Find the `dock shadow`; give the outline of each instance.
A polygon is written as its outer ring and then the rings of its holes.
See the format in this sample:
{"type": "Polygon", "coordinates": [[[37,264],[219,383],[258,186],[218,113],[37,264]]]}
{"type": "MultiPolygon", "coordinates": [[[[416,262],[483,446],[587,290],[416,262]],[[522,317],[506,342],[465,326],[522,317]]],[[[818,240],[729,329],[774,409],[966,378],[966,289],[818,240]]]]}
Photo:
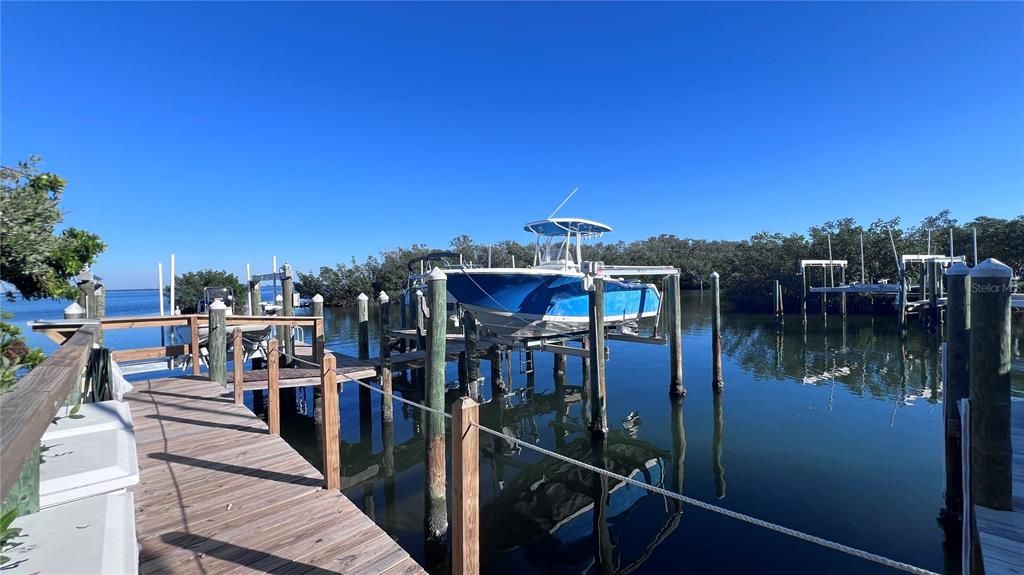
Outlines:
{"type": "Polygon", "coordinates": [[[163,415],[150,414],[144,417],[149,419],[207,427],[226,429],[230,430],[263,434],[267,434],[266,428],[253,427],[237,424],[223,423],[163,415]]]}
{"type": "Polygon", "coordinates": [[[184,549],[201,548],[201,556],[206,556],[230,562],[242,566],[249,566],[258,562],[264,567],[263,572],[268,573],[299,573],[320,575],[330,572],[316,566],[255,549],[241,546],[225,541],[184,532],[168,532],[161,534],[160,538],[163,543],[184,549]]]}
{"type": "Polygon", "coordinates": [[[323,486],[323,480],[318,478],[259,469],[231,464],[222,463],[169,453],[157,452],[148,454],[150,458],[167,462],[174,463],[262,479],[306,486],[323,486]]]}

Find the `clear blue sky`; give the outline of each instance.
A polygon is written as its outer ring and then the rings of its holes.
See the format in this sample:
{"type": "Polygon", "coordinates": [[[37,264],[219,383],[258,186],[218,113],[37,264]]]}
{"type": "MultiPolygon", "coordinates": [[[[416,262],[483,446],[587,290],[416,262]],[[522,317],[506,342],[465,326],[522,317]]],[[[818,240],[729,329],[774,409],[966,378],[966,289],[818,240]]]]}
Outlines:
{"type": "Polygon", "coordinates": [[[69,178],[66,223],[98,232],[110,246],[96,269],[112,288],[153,286],[157,262],[176,252],[179,272],[208,266],[243,273],[246,261],[267,273],[273,254],[305,271],[417,241],[441,247],[461,232],[481,242],[526,238],[520,224],[545,217],[575,185],[581,190],[561,213],[606,221],[617,230],[606,239],[632,240],[664,232],[690,237],[741,239],[759,230],[800,231],[831,218],[852,216],[862,221],[898,216],[911,223],[948,206],[961,221],[980,215],[1011,217],[1024,212],[1024,3],[790,4],[666,4],[20,3],[0,3],[2,22],[2,162],[7,165],[33,152],[45,156],[46,168],[69,178]]]}

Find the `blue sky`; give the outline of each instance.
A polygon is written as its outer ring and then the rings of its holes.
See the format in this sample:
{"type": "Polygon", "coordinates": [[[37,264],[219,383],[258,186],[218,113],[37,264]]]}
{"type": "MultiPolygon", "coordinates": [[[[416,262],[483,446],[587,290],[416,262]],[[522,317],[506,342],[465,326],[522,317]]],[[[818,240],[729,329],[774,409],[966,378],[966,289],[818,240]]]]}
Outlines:
{"type": "Polygon", "coordinates": [[[304,271],[414,242],[442,246],[461,232],[481,242],[526,238],[520,224],[547,216],[575,185],[581,189],[561,213],[606,221],[617,231],[606,239],[633,240],[664,232],[690,237],[739,239],[761,230],[796,232],[834,217],[852,216],[862,221],[899,216],[910,223],[948,207],[963,221],[978,215],[1009,217],[1024,213],[1024,3],[790,4],[673,4],[21,3],[0,3],[1,160],[6,166],[33,152],[45,156],[46,168],[69,178],[66,224],[97,231],[110,246],[96,268],[112,288],[151,287],[157,262],[176,252],[179,272],[211,266],[243,274],[246,261],[267,273],[273,254],[304,271]]]}

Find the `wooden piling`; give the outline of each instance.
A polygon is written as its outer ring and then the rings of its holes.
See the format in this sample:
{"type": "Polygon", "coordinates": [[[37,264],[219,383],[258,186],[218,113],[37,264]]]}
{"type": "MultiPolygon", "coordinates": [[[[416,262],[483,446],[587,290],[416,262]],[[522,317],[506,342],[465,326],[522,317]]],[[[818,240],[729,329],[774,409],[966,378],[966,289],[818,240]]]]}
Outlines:
{"type": "Polygon", "coordinates": [[[388,294],[382,290],[378,297],[379,308],[378,315],[379,346],[380,378],[381,388],[383,392],[382,401],[382,421],[387,422],[393,421],[393,401],[391,394],[393,389],[392,380],[393,375],[391,357],[390,314],[390,300],[388,294]]]}
{"type": "Polygon", "coordinates": [[[358,358],[362,360],[369,360],[369,340],[368,297],[365,293],[360,293],[357,297],[357,319],[358,325],[357,348],[358,358]]]}
{"type": "Polygon", "coordinates": [[[318,364],[322,362],[325,344],[324,335],[324,299],[322,295],[316,294],[311,300],[311,314],[315,317],[320,317],[320,320],[315,321],[314,326],[314,333],[312,339],[312,361],[318,364]]]}
{"type": "Polygon", "coordinates": [[[972,494],[976,504],[998,510],[1012,510],[1012,456],[1010,436],[1011,396],[1011,306],[1010,302],[1012,269],[995,259],[986,259],[970,272],[970,399],[972,494]]]}
{"type": "Polygon", "coordinates": [[[901,270],[899,275],[900,287],[898,298],[898,322],[900,335],[905,337],[907,330],[907,309],[909,285],[905,270],[901,265],[901,270]]]}
{"type": "Polygon", "coordinates": [[[946,485],[945,494],[945,506],[940,516],[949,519],[955,524],[961,523],[963,508],[961,419],[958,407],[960,400],[969,397],[970,387],[970,270],[964,263],[955,263],[946,270],[949,292],[947,303],[944,358],[945,370],[943,403],[944,419],[946,485]]]}
{"type": "Polygon", "coordinates": [[[807,272],[806,267],[802,267],[801,273],[802,281],[801,304],[801,314],[804,318],[804,322],[806,323],[807,305],[807,272]]]}
{"type": "Polygon", "coordinates": [[[603,278],[598,276],[592,278],[592,286],[588,293],[589,323],[588,337],[591,345],[590,354],[591,400],[591,414],[589,427],[593,438],[602,441],[608,431],[606,404],[605,358],[605,333],[604,329],[605,309],[604,295],[605,291],[603,278]]]}
{"type": "Polygon", "coordinates": [[[464,309],[462,320],[465,345],[466,365],[466,378],[462,383],[460,391],[463,396],[479,401],[480,397],[480,361],[477,347],[479,336],[477,323],[472,313],[464,309]]]}
{"type": "Polygon", "coordinates": [[[682,316],[679,275],[673,274],[665,277],[663,284],[663,289],[665,293],[666,315],[668,333],[670,362],[670,380],[669,393],[670,397],[683,397],[686,393],[683,376],[682,316]]]}
{"type": "Polygon", "coordinates": [[[454,518],[452,532],[452,575],[477,575],[479,571],[479,434],[477,426],[479,415],[479,405],[472,399],[465,396],[456,400],[451,406],[453,443],[452,486],[453,497],[452,510],[454,518]]]}
{"type": "Polygon", "coordinates": [[[259,287],[259,282],[255,281],[250,281],[249,286],[251,306],[249,313],[251,316],[261,315],[260,308],[260,303],[261,295],[259,287]]]}
{"type": "Polygon", "coordinates": [[[490,369],[491,389],[492,398],[499,397],[508,394],[508,387],[502,375],[502,350],[500,345],[492,345],[488,351],[488,357],[490,369]]]}
{"type": "MultiPolygon", "coordinates": [[[[847,315],[847,295],[845,291],[841,295],[841,315],[846,318],[847,315]]],[[[844,264],[841,268],[841,285],[846,285],[845,273],[846,267],[844,264]]]]}
{"type": "Polygon", "coordinates": [[[235,327],[232,333],[233,361],[233,371],[234,403],[241,406],[244,402],[244,376],[243,341],[241,328],[235,327]]]}
{"type": "Polygon", "coordinates": [[[721,392],[724,386],[724,382],[722,373],[721,352],[721,326],[720,289],[719,276],[718,272],[712,272],[711,277],[712,304],[712,389],[716,392],[721,392]]]}
{"type": "Polygon", "coordinates": [[[279,384],[280,378],[279,366],[280,360],[280,356],[277,340],[271,339],[268,343],[268,391],[267,389],[268,398],[267,421],[270,435],[280,435],[280,405],[281,401],[279,384]]]}
{"type": "Polygon", "coordinates": [[[209,307],[209,316],[207,345],[209,372],[209,380],[222,386],[226,386],[226,365],[227,361],[226,350],[227,346],[226,317],[227,306],[218,297],[209,307]]]}
{"type": "Polygon", "coordinates": [[[773,312],[775,319],[777,325],[780,321],[780,314],[779,305],[780,303],[779,298],[780,288],[780,284],[779,280],[774,280],[773,283],[772,296],[773,294],[773,312]]]}
{"type": "MultiPolygon", "coordinates": [[[[922,304],[928,300],[928,268],[926,262],[921,262],[921,272],[918,279],[919,281],[919,300],[922,304]]],[[[918,319],[921,325],[925,325],[929,316],[922,307],[918,307],[918,319]]]]}
{"type": "Polygon", "coordinates": [[[565,354],[555,353],[553,355],[553,379],[564,379],[567,374],[567,360],[565,354]]]}
{"type": "Polygon", "coordinates": [[[199,342],[198,316],[194,314],[189,316],[188,321],[190,332],[190,336],[191,340],[190,347],[192,370],[192,374],[198,376],[201,372],[201,358],[199,342]]]}
{"type": "MultiPolygon", "coordinates": [[[[283,301],[282,304],[282,314],[287,317],[294,316],[294,298],[292,266],[286,262],[282,268],[282,276],[281,280],[283,301]]],[[[286,365],[292,366],[294,363],[295,352],[292,326],[284,326],[284,351],[286,355],[286,365]]]]}
{"type": "MultiPolygon", "coordinates": [[[[590,378],[590,360],[589,356],[581,357],[581,371],[582,369],[581,380],[582,384],[581,386],[583,390],[587,390],[590,386],[591,379],[590,378]]],[[[589,352],[591,346],[590,345],[589,337],[583,337],[581,340],[581,348],[589,352]]]]}
{"type": "Polygon", "coordinates": [[[336,359],[332,353],[326,351],[321,367],[321,393],[323,404],[323,431],[322,438],[324,489],[341,489],[340,460],[340,416],[336,368],[336,359]]]}
{"type": "Polygon", "coordinates": [[[941,282],[939,275],[940,268],[938,264],[935,260],[929,260],[928,264],[929,291],[930,295],[929,304],[929,328],[939,334],[941,315],[938,298],[939,298],[938,287],[941,282]]]}
{"type": "MultiPolygon", "coordinates": [[[[448,528],[445,486],[445,426],[444,417],[437,413],[427,413],[426,444],[425,534],[429,545],[444,541],[448,528]]],[[[439,411],[444,411],[446,335],[446,275],[436,267],[427,277],[429,284],[429,322],[427,326],[426,349],[426,390],[425,397],[427,407],[439,411]]]]}
{"type": "Polygon", "coordinates": [[[416,349],[425,349],[426,343],[425,339],[426,337],[425,318],[424,316],[425,298],[422,290],[416,290],[415,295],[416,304],[412,311],[414,323],[418,336],[416,344],[416,349]]]}
{"type": "MultiPolygon", "coordinates": [[[[672,436],[672,445],[669,489],[676,493],[683,493],[685,457],[686,453],[686,442],[684,418],[684,400],[680,398],[671,398],[671,419],[670,424],[672,436]]],[[[681,502],[673,500],[673,508],[677,513],[682,511],[681,502]]]]}

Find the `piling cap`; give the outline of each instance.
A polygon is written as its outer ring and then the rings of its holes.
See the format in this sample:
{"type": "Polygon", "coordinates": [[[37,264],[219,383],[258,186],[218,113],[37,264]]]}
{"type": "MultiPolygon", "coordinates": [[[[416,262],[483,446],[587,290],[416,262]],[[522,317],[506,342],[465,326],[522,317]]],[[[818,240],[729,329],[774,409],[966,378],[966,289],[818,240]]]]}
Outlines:
{"type": "Polygon", "coordinates": [[[958,261],[951,264],[945,271],[945,276],[965,276],[970,275],[971,271],[969,267],[963,262],[958,261]]]}
{"type": "Polygon", "coordinates": [[[66,319],[73,319],[84,318],[88,312],[76,302],[73,302],[63,310],[64,315],[66,319]]]}
{"type": "Polygon", "coordinates": [[[437,267],[436,266],[427,276],[429,281],[433,281],[446,280],[448,276],[437,267]]]}
{"type": "Polygon", "coordinates": [[[281,294],[277,294],[275,298],[275,301],[278,302],[283,302],[283,295],[281,294]]]}
{"type": "Polygon", "coordinates": [[[423,292],[421,289],[417,289],[415,292],[415,296],[418,298],[420,298],[424,296],[423,292]]]}
{"type": "Polygon", "coordinates": [[[324,299],[322,295],[318,294],[316,294],[311,300],[312,302],[319,303],[323,303],[324,299]]]}
{"type": "Polygon", "coordinates": [[[384,291],[382,290],[379,294],[378,299],[381,304],[389,302],[389,298],[388,294],[384,291]]]}
{"type": "Polygon", "coordinates": [[[367,295],[363,293],[360,293],[357,297],[356,299],[361,302],[365,302],[369,299],[367,295]]]}
{"type": "Polygon", "coordinates": [[[227,309],[227,307],[221,298],[215,298],[214,303],[210,304],[209,309],[214,310],[222,310],[227,309]]]}
{"type": "Polygon", "coordinates": [[[716,271],[715,271],[711,273],[711,276],[712,278],[716,278],[720,277],[719,273],[716,271]]]}
{"type": "Polygon", "coordinates": [[[1013,278],[1012,268],[993,258],[989,258],[977,265],[970,273],[971,278],[1013,278]]]}

